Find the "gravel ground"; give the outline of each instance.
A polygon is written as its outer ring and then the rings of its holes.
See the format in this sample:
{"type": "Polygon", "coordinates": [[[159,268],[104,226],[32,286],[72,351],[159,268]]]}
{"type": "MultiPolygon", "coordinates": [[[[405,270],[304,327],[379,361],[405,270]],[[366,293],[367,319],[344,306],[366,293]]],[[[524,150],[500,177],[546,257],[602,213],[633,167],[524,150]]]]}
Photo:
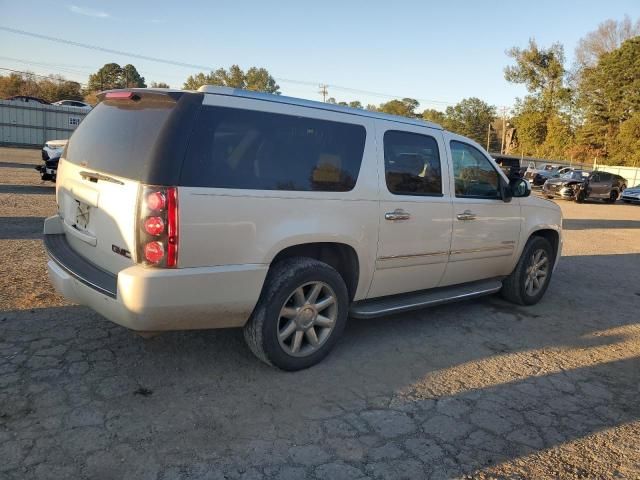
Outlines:
{"type": "Polygon", "coordinates": [[[320,365],[299,373],[286,373],[264,366],[252,357],[237,330],[169,333],[147,341],[54,294],[47,279],[40,233],[43,219],[55,211],[52,184],[42,184],[32,166],[39,162],[39,151],[0,148],[0,479],[89,478],[93,479],[262,478],[285,479],[428,478],[640,478],[640,326],[638,312],[640,305],[640,206],[561,203],[565,217],[565,250],[545,300],[531,308],[514,307],[495,297],[370,321],[351,320],[337,349],[320,365]]]}

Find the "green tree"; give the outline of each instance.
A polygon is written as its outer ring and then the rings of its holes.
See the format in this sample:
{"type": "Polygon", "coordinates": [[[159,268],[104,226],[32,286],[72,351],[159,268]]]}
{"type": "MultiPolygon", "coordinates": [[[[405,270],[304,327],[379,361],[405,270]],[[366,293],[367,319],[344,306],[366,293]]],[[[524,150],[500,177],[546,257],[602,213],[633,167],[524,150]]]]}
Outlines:
{"type": "Polygon", "coordinates": [[[570,92],[564,85],[565,75],[564,63],[565,59],[563,46],[559,43],[554,43],[548,48],[539,48],[534,39],[530,39],[528,47],[524,49],[513,47],[507,51],[507,55],[515,60],[515,65],[507,66],[504,70],[505,79],[513,83],[524,84],[528,90],[540,103],[544,111],[549,114],[553,111],[564,101],[568,100],[570,92]]]}
{"type": "Polygon", "coordinates": [[[122,79],[122,68],[116,63],[107,63],[94,74],[90,75],[87,90],[90,91],[99,91],[113,89],[122,88],[121,77],[122,79]]]}
{"type": "Polygon", "coordinates": [[[251,67],[246,73],[237,65],[233,65],[227,70],[220,68],[207,74],[202,72],[188,77],[184,84],[184,89],[195,90],[204,85],[226,86],[236,88],[264,92],[268,93],[279,94],[279,87],[274,79],[265,68],[251,67]]]}
{"type": "Polygon", "coordinates": [[[53,102],[65,99],[72,100],[82,100],[83,96],[81,90],[81,85],[77,82],[65,80],[62,76],[52,76],[48,78],[40,80],[38,83],[40,97],[48,101],[53,102]]]}
{"type": "Polygon", "coordinates": [[[623,43],[621,47],[611,52],[603,54],[595,66],[585,68],[580,79],[579,90],[579,104],[583,111],[584,123],[580,129],[580,140],[591,149],[599,153],[599,157],[610,162],[610,146],[614,144],[622,124],[640,111],[640,37],[636,37],[623,43]]]}
{"type": "Polygon", "coordinates": [[[348,105],[352,108],[364,109],[362,108],[364,108],[361,102],[356,100],[354,101],[350,101],[348,105]]]}
{"type": "Polygon", "coordinates": [[[486,138],[488,127],[496,118],[496,108],[475,97],[464,99],[454,106],[447,107],[445,114],[444,127],[454,132],[468,137],[483,145],[486,143],[486,138]]]}
{"type": "Polygon", "coordinates": [[[127,64],[122,68],[121,79],[121,83],[124,88],[146,88],[145,79],[139,73],[135,67],[131,64],[127,64]]]}
{"type": "Polygon", "coordinates": [[[401,100],[392,100],[388,102],[382,104],[375,110],[385,113],[402,116],[415,118],[417,116],[415,111],[418,107],[419,103],[417,100],[409,98],[404,98],[401,100]]]}
{"type": "Polygon", "coordinates": [[[542,145],[546,139],[547,131],[547,120],[548,116],[539,108],[537,102],[533,99],[525,99],[524,101],[518,100],[514,109],[514,115],[512,119],[514,126],[515,124],[518,149],[523,155],[542,156],[542,145]]]}
{"type": "Polygon", "coordinates": [[[631,117],[620,124],[619,130],[612,147],[612,161],[616,164],[626,165],[636,167],[640,167],[640,112],[636,112],[631,117]]]}
{"type": "Polygon", "coordinates": [[[137,87],[142,88],[146,88],[145,80],[133,65],[128,64],[123,67],[116,63],[107,63],[94,74],[90,74],[87,88],[87,92],[92,92],[113,89],[137,87]]]}
{"type": "Polygon", "coordinates": [[[433,122],[439,124],[443,127],[445,125],[446,117],[445,113],[434,109],[425,109],[422,114],[422,118],[427,121],[433,122]]]}
{"type": "Polygon", "coordinates": [[[150,87],[153,88],[170,88],[170,87],[167,83],[163,82],[151,82],[150,87]]]}
{"type": "Polygon", "coordinates": [[[542,147],[542,156],[549,158],[565,158],[571,155],[567,153],[574,140],[570,120],[567,115],[557,114],[553,114],[547,121],[545,138],[542,147]]]}
{"type": "Polygon", "coordinates": [[[65,99],[78,100],[83,100],[80,83],[67,80],[61,76],[51,76],[44,78],[29,74],[21,74],[13,73],[7,76],[0,76],[0,98],[3,98],[15,95],[27,95],[36,96],[48,101],[53,102],[65,99]]]}

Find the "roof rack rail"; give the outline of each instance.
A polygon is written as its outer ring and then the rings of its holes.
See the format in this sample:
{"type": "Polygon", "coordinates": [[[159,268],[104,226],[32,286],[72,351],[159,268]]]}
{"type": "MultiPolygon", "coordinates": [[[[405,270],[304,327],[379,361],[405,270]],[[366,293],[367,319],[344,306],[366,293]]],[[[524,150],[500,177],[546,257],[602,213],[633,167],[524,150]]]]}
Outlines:
{"type": "Polygon", "coordinates": [[[443,130],[441,126],[435,123],[423,120],[394,115],[345,106],[273,94],[246,90],[223,86],[203,85],[197,91],[203,93],[246,98],[270,102],[293,105],[348,114],[365,117],[373,118],[400,123],[414,125],[436,129],[443,130]]]}

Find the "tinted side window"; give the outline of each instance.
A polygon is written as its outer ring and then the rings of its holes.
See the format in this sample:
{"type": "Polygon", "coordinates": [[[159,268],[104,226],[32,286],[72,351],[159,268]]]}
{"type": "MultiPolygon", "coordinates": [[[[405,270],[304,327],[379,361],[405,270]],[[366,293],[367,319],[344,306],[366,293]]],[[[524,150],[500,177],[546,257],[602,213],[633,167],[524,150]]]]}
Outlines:
{"type": "Polygon", "coordinates": [[[364,126],[274,113],[218,107],[204,107],[192,135],[181,178],[182,185],[225,188],[306,191],[349,191],[355,186],[363,156],[366,133],[364,126]]]}
{"type": "Polygon", "coordinates": [[[405,195],[442,195],[442,190],[440,157],[437,143],[434,138],[426,135],[397,131],[387,131],[384,135],[385,174],[387,187],[391,193],[405,195]]]}
{"type": "Polygon", "coordinates": [[[500,198],[499,179],[499,175],[488,159],[476,148],[468,144],[456,141],[450,142],[453,163],[455,187],[456,197],[496,198],[500,198]]]}

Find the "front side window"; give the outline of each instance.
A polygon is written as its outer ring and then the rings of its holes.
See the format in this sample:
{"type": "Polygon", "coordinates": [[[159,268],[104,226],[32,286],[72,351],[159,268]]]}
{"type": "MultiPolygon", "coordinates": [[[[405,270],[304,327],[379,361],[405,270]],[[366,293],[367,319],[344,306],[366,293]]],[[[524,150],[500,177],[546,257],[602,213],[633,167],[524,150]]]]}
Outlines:
{"type": "Polygon", "coordinates": [[[354,188],[362,161],[366,135],[365,127],[359,125],[265,112],[208,106],[203,108],[192,136],[182,173],[182,184],[192,186],[244,189],[302,191],[348,191],[354,188]]]}
{"type": "Polygon", "coordinates": [[[385,176],[388,189],[391,193],[399,195],[442,195],[441,165],[437,142],[433,137],[425,135],[398,131],[387,131],[384,135],[385,176]]]}
{"type": "Polygon", "coordinates": [[[499,174],[487,158],[476,148],[468,144],[457,141],[451,141],[450,145],[451,149],[454,173],[455,187],[455,192],[457,197],[483,198],[494,199],[500,198],[500,179],[499,174]]]}

